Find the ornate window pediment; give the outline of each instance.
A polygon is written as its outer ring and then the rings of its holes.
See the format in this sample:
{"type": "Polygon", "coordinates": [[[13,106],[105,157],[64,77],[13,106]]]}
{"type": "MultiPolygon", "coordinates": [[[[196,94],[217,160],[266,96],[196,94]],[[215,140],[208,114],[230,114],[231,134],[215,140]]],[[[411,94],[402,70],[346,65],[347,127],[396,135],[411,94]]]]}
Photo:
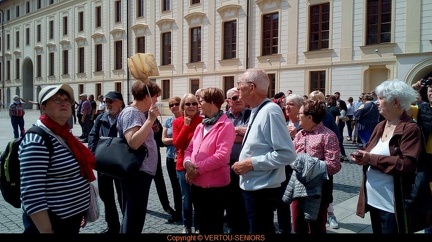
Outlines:
{"type": "Polygon", "coordinates": [[[233,17],[238,16],[239,11],[241,8],[241,6],[237,4],[228,4],[230,5],[221,6],[221,7],[217,9],[217,11],[223,20],[224,19],[229,19],[233,17]]]}
{"type": "Polygon", "coordinates": [[[104,34],[97,32],[95,33],[91,36],[93,39],[95,43],[102,43],[104,39],[105,35],[104,37],[104,34]]]}
{"type": "Polygon", "coordinates": [[[19,56],[21,55],[21,50],[19,49],[15,49],[13,52],[14,55],[18,57],[19,56]]]}
{"type": "Polygon", "coordinates": [[[136,33],[141,31],[145,31],[146,28],[148,28],[148,25],[143,23],[138,23],[134,25],[130,28],[136,33]]]}
{"type": "Polygon", "coordinates": [[[116,28],[114,29],[109,33],[113,36],[114,41],[115,40],[121,40],[123,37],[124,32],[125,34],[125,30],[121,28],[116,28]]]}
{"type": "Polygon", "coordinates": [[[56,45],[54,43],[50,42],[46,44],[47,47],[49,52],[51,52],[55,51],[56,47],[56,45]]]}
{"type": "Polygon", "coordinates": [[[183,18],[185,18],[190,26],[195,26],[202,25],[204,17],[206,16],[206,14],[202,12],[193,12],[188,14],[183,18]]]}
{"type": "Polygon", "coordinates": [[[37,53],[41,53],[43,49],[44,48],[40,45],[36,45],[35,47],[34,45],[34,49],[37,53]]]}
{"type": "Polygon", "coordinates": [[[165,31],[172,30],[173,24],[174,22],[175,24],[175,20],[170,18],[164,18],[159,20],[155,23],[157,24],[161,31],[165,31]]]}
{"type": "Polygon", "coordinates": [[[64,48],[66,48],[70,45],[70,41],[67,39],[63,39],[65,40],[60,41],[60,45],[64,48]]]}
{"type": "Polygon", "coordinates": [[[76,38],[75,37],[75,42],[76,42],[78,46],[82,46],[86,44],[87,41],[85,37],[80,36],[76,38]]]}
{"type": "Polygon", "coordinates": [[[280,7],[282,0],[258,0],[254,3],[256,3],[263,13],[267,13],[271,11],[274,11],[280,9],[280,7]]]}

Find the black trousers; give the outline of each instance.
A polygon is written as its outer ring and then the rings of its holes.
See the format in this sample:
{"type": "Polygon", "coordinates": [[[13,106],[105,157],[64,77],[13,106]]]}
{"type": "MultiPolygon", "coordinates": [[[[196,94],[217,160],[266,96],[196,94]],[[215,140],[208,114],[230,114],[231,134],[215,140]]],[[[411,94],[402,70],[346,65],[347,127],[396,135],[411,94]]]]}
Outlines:
{"type": "Polygon", "coordinates": [[[114,191],[114,186],[117,194],[117,200],[121,209],[122,209],[122,193],[120,180],[99,172],[98,173],[98,177],[97,181],[98,183],[99,195],[104,204],[105,218],[107,225],[111,230],[116,231],[120,231],[120,225],[119,214],[117,209],[117,205],[115,199],[116,199],[114,191]]]}

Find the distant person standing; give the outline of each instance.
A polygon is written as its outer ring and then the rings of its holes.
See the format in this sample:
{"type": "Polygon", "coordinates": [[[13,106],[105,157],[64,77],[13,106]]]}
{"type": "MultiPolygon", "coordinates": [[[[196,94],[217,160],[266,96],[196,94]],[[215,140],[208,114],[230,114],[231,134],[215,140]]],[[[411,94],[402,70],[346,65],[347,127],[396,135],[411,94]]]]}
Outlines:
{"type": "Polygon", "coordinates": [[[91,107],[92,111],[91,109],[90,120],[90,130],[92,129],[94,122],[95,118],[96,120],[97,114],[97,104],[95,100],[94,99],[94,95],[92,94],[91,93],[88,97],[89,102],[90,102],[91,107]]]}
{"type": "Polygon", "coordinates": [[[87,99],[87,95],[85,94],[81,94],[80,96],[82,102],[80,112],[81,110],[81,115],[80,122],[82,129],[82,131],[81,142],[86,143],[88,142],[88,135],[90,131],[90,122],[92,114],[92,109],[90,101],[87,99]]]}
{"type": "Polygon", "coordinates": [[[243,146],[239,156],[239,161],[234,163],[232,166],[233,171],[240,176],[240,187],[242,190],[250,227],[249,234],[275,234],[274,218],[274,214],[280,194],[281,184],[286,179],[285,170],[285,166],[293,162],[296,158],[294,146],[289,134],[284,116],[280,107],[267,98],[267,94],[270,81],[266,72],[261,69],[248,69],[241,77],[237,84],[237,88],[240,94],[240,99],[252,107],[252,113],[243,142],[243,146]]]}
{"type": "Polygon", "coordinates": [[[13,128],[14,138],[19,138],[19,137],[24,135],[25,131],[24,126],[24,117],[25,113],[23,105],[24,104],[28,101],[26,101],[17,95],[16,94],[13,98],[13,102],[10,104],[9,109],[9,115],[11,119],[11,123],[13,128]]]}

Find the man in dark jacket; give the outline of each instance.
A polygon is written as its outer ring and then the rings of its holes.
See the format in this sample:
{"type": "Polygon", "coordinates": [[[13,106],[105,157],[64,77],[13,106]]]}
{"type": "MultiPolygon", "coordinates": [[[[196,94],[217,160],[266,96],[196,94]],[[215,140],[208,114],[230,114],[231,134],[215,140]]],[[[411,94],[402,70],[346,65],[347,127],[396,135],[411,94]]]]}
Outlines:
{"type": "MultiPolygon", "coordinates": [[[[114,137],[118,136],[118,133],[116,125],[118,113],[120,113],[124,106],[123,98],[121,93],[114,91],[106,93],[105,100],[107,111],[97,117],[91,130],[88,137],[88,147],[94,154],[100,137],[114,137]]],[[[98,172],[98,185],[100,197],[104,204],[105,212],[105,220],[107,223],[107,228],[102,231],[102,233],[113,234],[118,234],[120,230],[120,222],[116,204],[113,183],[113,181],[115,186],[119,205],[122,207],[121,190],[120,181],[117,179],[102,173],[98,172]]]]}

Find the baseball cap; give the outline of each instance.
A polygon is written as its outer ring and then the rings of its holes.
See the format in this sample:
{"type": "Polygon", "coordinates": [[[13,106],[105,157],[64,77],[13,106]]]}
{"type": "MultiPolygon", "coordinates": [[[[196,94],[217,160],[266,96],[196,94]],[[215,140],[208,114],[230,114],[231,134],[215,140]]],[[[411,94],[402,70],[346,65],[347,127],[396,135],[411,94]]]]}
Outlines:
{"type": "Polygon", "coordinates": [[[87,97],[87,94],[83,93],[79,95],[80,97],[84,96],[87,97]]]}
{"type": "Polygon", "coordinates": [[[123,101],[123,97],[121,93],[116,91],[111,91],[107,93],[104,98],[107,99],[115,100],[116,99],[123,101]]]}
{"type": "Polygon", "coordinates": [[[19,96],[18,95],[14,95],[13,97],[13,101],[18,101],[19,100],[19,96]]]}
{"type": "Polygon", "coordinates": [[[74,98],[74,93],[72,88],[67,84],[60,84],[62,85],[58,85],[48,86],[44,87],[39,93],[38,103],[41,104],[46,101],[51,97],[56,94],[59,90],[63,90],[67,92],[72,103],[75,101],[74,98]]]}

